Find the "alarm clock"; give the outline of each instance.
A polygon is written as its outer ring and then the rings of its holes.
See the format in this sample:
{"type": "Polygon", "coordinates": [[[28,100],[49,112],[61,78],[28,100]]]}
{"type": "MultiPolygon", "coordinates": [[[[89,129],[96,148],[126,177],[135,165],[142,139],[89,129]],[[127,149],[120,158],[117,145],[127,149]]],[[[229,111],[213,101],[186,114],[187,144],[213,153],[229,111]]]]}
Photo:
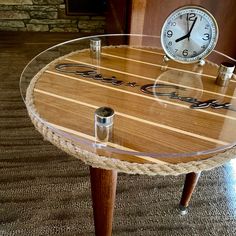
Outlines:
{"type": "Polygon", "coordinates": [[[161,32],[161,44],[167,58],[182,63],[195,63],[201,61],[208,55],[212,52],[217,43],[219,32],[217,23],[215,19],[211,13],[205,9],[201,7],[197,6],[185,6],[175,10],[168,16],[163,25],[161,32]]]}

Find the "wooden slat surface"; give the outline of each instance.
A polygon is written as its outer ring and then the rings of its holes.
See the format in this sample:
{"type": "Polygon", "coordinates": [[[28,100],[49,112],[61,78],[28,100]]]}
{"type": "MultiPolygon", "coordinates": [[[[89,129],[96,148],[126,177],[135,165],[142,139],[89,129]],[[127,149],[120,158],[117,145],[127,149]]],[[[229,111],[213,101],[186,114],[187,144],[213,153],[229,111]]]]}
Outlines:
{"type": "MultiPolygon", "coordinates": [[[[210,108],[198,110],[189,109],[190,104],[182,101],[162,96],[156,97],[144,93],[140,90],[140,86],[151,83],[166,83],[180,86],[182,90],[175,90],[182,96],[194,97],[202,101],[210,99],[216,99],[220,102],[229,102],[236,108],[235,82],[231,82],[225,89],[214,84],[217,67],[209,64],[203,67],[199,67],[191,65],[180,65],[171,61],[168,68],[164,67],[162,51],[145,48],[112,47],[114,48],[104,48],[99,63],[90,57],[89,51],[78,52],[56,63],[81,63],[96,67],[98,72],[106,77],[113,76],[125,82],[136,82],[139,86],[131,87],[124,84],[117,86],[70,73],[63,73],[55,70],[55,65],[51,65],[42,75],[36,84],[34,98],[36,107],[41,116],[54,125],[77,135],[86,137],[90,139],[94,139],[94,112],[96,108],[103,106],[112,107],[116,113],[114,124],[114,136],[110,146],[125,150],[154,153],[183,153],[203,151],[228,145],[236,141],[236,112],[224,109],[214,109],[210,108]]],[[[152,160],[124,155],[113,154],[109,156],[130,161],[145,162],[152,162],[152,160]]],[[[200,157],[189,157],[187,158],[172,158],[166,159],[160,158],[161,161],[177,162],[182,161],[190,161],[200,157]]],[[[159,89],[159,91],[174,91],[170,89],[159,89]]],[[[206,158],[205,155],[199,158],[206,158]]]]}

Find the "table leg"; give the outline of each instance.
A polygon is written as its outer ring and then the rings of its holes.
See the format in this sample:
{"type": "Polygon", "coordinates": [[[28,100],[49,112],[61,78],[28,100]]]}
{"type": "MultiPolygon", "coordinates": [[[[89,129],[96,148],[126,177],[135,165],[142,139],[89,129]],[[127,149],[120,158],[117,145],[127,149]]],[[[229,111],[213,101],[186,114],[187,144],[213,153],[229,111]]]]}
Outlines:
{"type": "Polygon", "coordinates": [[[91,192],[92,193],[93,209],[94,218],[95,232],[96,236],[112,236],[112,227],[113,215],[116,193],[117,171],[101,169],[97,168],[90,167],[91,192]]]}
{"type": "Polygon", "coordinates": [[[182,215],[188,214],[187,213],[187,209],[189,205],[190,200],[193,192],[196,186],[201,173],[201,172],[196,173],[192,172],[187,174],[186,175],[184,186],[180,203],[179,207],[182,215]]]}

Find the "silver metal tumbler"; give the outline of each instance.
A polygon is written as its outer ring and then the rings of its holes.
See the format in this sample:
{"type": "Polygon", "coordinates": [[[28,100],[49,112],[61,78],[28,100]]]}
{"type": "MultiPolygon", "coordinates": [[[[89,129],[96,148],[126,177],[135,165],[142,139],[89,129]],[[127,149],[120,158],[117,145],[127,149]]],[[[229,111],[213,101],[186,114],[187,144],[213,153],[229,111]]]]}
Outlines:
{"type": "Polygon", "coordinates": [[[91,39],[90,40],[90,54],[91,58],[96,59],[100,58],[101,50],[101,39],[97,38],[93,38],[91,39]]]}
{"type": "Polygon", "coordinates": [[[218,71],[218,75],[215,82],[216,84],[223,87],[227,86],[233,74],[235,67],[235,65],[231,63],[227,62],[222,62],[220,66],[218,71]]]}
{"type": "Polygon", "coordinates": [[[101,107],[95,110],[95,135],[96,145],[99,146],[106,146],[108,141],[111,140],[112,136],[113,122],[114,114],[115,114],[113,109],[108,107],[101,107]]]}

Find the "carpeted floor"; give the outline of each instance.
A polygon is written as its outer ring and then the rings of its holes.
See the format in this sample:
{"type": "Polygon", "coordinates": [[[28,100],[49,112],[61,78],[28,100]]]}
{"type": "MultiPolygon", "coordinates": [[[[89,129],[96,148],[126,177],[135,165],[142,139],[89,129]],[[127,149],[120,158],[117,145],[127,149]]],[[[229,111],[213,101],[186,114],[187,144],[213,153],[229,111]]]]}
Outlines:
{"type": "MultiPolygon", "coordinates": [[[[80,161],[69,156],[43,140],[42,136],[35,130],[28,117],[24,104],[21,99],[19,89],[19,80],[20,74],[27,62],[38,52],[58,42],[71,38],[75,38],[75,35],[66,34],[21,34],[0,32],[0,39],[0,159],[0,236],[8,236],[69,235],[94,235],[92,208],[90,192],[89,168],[80,161]]],[[[236,162],[231,162],[224,166],[208,172],[203,172],[195,192],[192,198],[188,215],[181,216],[177,209],[181,194],[184,176],[174,177],[161,177],[135,176],[123,174],[119,174],[118,179],[117,194],[113,228],[113,235],[129,235],[133,236],[162,235],[170,236],[185,235],[236,235],[236,162]]]]}

